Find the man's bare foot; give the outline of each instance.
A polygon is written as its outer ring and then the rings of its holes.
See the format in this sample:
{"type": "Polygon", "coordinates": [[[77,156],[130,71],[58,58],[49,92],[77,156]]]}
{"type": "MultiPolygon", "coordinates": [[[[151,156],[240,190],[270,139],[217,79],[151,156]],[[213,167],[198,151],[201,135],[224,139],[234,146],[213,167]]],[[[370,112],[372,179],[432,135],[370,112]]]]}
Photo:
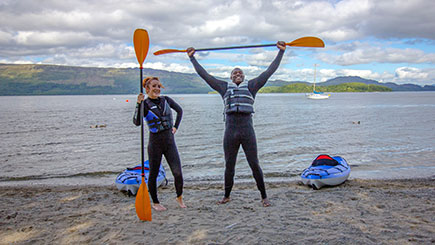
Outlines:
{"type": "Polygon", "coordinates": [[[267,199],[269,198],[266,198],[262,199],[262,201],[263,207],[267,207],[272,205],[271,204],[269,200],[267,199]]]}
{"type": "Polygon", "coordinates": [[[152,206],[153,209],[157,211],[163,211],[167,210],[164,206],[159,203],[153,203],[152,206]]]}
{"type": "Polygon", "coordinates": [[[176,198],[177,203],[178,203],[181,208],[187,208],[187,207],[184,203],[182,196],[180,196],[176,198]]]}
{"type": "Polygon", "coordinates": [[[220,201],[218,201],[218,204],[225,204],[229,202],[230,202],[230,198],[229,197],[225,197],[220,201]]]}

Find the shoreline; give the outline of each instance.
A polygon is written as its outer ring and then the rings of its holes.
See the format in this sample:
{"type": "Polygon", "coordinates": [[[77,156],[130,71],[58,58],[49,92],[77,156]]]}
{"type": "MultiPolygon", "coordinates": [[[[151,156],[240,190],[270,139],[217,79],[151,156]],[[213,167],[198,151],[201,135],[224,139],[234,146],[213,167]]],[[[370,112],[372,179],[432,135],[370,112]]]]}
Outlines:
{"type": "MultiPolygon", "coordinates": [[[[78,178],[74,176],[70,177],[25,179],[19,180],[0,180],[0,188],[14,187],[25,188],[65,187],[109,187],[114,185],[116,177],[120,172],[119,173],[102,176],[97,179],[93,178],[78,178]],[[67,184],[58,184],[60,183],[69,183],[67,184]]],[[[360,179],[361,180],[387,181],[391,180],[395,181],[404,180],[427,179],[435,179],[434,173],[427,172],[415,174],[415,175],[420,177],[401,175],[400,172],[395,173],[390,171],[390,176],[386,177],[378,172],[374,174],[369,174],[363,171],[362,172],[352,171],[348,180],[360,179]],[[380,175],[384,177],[375,177],[380,175]]],[[[273,177],[269,176],[265,176],[265,182],[271,184],[275,184],[292,182],[296,182],[300,181],[300,173],[289,176],[273,177]]],[[[197,185],[202,185],[211,183],[216,184],[223,184],[223,173],[215,179],[194,180],[190,178],[184,180],[184,186],[197,185]]],[[[235,183],[247,184],[254,183],[252,176],[243,177],[237,176],[235,178],[235,183]]],[[[173,181],[172,175],[168,177],[168,181],[173,181]]]]}
{"type": "Polygon", "coordinates": [[[232,201],[224,205],[215,204],[223,196],[223,182],[194,184],[186,183],[183,196],[188,209],[180,209],[175,202],[175,192],[172,181],[168,186],[159,189],[159,199],[169,210],[162,212],[153,212],[153,222],[142,222],[135,216],[135,197],[129,197],[117,190],[115,186],[24,186],[20,187],[0,186],[0,244],[16,243],[21,244],[86,243],[168,244],[305,244],[313,243],[350,244],[429,244],[435,242],[435,177],[412,179],[350,179],[340,186],[323,188],[316,191],[306,186],[300,185],[297,180],[277,183],[266,182],[267,191],[272,207],[261,207],[260,195],[253,182],[240,183],[236,181],[231,195],[232,201]]]}

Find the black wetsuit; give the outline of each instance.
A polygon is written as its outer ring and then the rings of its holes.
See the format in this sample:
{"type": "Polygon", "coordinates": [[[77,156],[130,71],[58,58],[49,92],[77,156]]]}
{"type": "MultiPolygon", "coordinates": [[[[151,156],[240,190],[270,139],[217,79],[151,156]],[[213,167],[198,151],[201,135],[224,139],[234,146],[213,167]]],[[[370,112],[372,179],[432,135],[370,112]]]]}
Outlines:
{"type": "MultiPolygon", "coordinates": [[[[225,131],[223,143],[225,156],[225,197],[229,197],[234,183],[235,167],[238,151],[241,144],[245,154],[249,165],[251,169],[258,188],[263,199],[267,197],[262,170],[259,164],[258,158],[257,147],[255,132],[253,127],[252,114],[240,113],[232,113],[226,114],[225,127],[225,131]]],[[[255,78],[248,81],[248,89],[254,98],[259,90],[264,86],[267,81],[277,69],[280,63],[284,53],[281,49],[278,54],[267,70],[255,78]]],[[[227,90],[227,82],[217,79],[209,74],[197,61],[193,56],[190,59],[198,75],[205,80],[209,86],[218,92],[223,98],[227,90]]]]}
{"type": "MultiPolygon", "coordinates": [[[[162,158],[162,155],[164,155],[174,177],[174,181],[177,197],[181,196],[183,191],[183,180],[181,163],[177,148],[171,128],[157,133],[149,132],[148,151],[148,157],[150,169],[149,172],[148,187],[153,203],[159,203],[157,196],[157,188],[156,183],[162,158]]],[[[182,108],[172,99],[166,96],[161,96],[165,99],[169,106],[177,112],[177,115],[174,126],[177,130],[182,118],[182,108]]],[[[156,99],[146,98],[158,106],[159,111],[163,114],[164,100],[160,97],[156,99]]],[[[138,117],[139,114],[140,104],[137,104],[133,119],[133,123],[138,127],[141,123],[138,117]]],[[[142,102],[144,105],[144,115],[147,116],[149,109],[147,103],[142,102]]]]}

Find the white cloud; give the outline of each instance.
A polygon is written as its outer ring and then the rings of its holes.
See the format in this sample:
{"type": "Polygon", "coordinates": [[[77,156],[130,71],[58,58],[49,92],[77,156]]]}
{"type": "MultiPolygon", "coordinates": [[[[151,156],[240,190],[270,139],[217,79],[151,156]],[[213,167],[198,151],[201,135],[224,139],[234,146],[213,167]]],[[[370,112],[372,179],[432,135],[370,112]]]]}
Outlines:
{"type": "Polygon", "coordinates": [[[417,64],[424,63],[432,64],[435,63],[435,53],[426,53],[422,50],[413,48],[403,48],[405,49],[382,47],[375,43],[367,43],[355,42],[352,44],[347,44],[342,46],[332,47],[337,52],[333,53],[322,53],[318,55],[319,59],[327,63],[340,65],[343,66],[347,66],[359,64],[380,63],[413,63],[417,64]]]}
{"type": "Polygon", "coordinates": [[[8,45],[12,42],[13,38],[12,34],[7,32],[1,31],[0,29],[0,45],[4,46],[8,45]]]}
{"type": "Polygon", "coordinates": [[[220,32],[230,30],[240,24],[240,17],[236,15],[232,15],[227,17],[223,19],[211,20],[207,21],[206,20],[204,24],[194,28],[189,32],[195,33],[196,32],[214,35],[216,32],[220,32]]]}
{"type": "Polygon", "coordinates": [[[396,74],[399,79],[427,79],[428,77],[428,73],[424,72],[420,69],[412,67],[400,67],[396,69],[396,74]]]}
{"type": "Polygon", "coordinates": [[[153,63],[147,62],[143,64],[144,69],[145,68],[149,68],[162,70],[166,70],[175,72],[190,73],[194,73],[193,68],[190,67],[185,65],[182,65],[174,63],[168,64],[159,62],[153,63]]]}
{"type": "Polygon", "coordinates": [[[92,37],[87,33],[67,32],[46,32],[24,31],[20,31],[14,38],[17,45],[24,46],[30,46],[43,47],[66,46],[76,46],[85,45],[87,40],[92,37]]]}
{"type": "Polygon", "coordinates": [[[0,63],[16,64],[35,64],[35,62],[24,60],[16,60],[11,62],[10,60],[2,59],[0,59],[0,63]]]}
{"type": "MultiPolygon", "coordinates": [[[[137,63],[132,46],[132,33],[137,28],[146,28],[150,34],[151,50],[158,48],[186,48],[192,46],[196,48],[252,44],[281,40],[290,41],[303,36],[317,36],[325,40],[327,48],[314,54],[309,51],[299,51],[289,48],[284,59],[290,59],[297,55],[301,58],[311,59],[309,63],[322,61],[334,65],[336,71],[344,71],[343,67],[351,67],[354,71],[368,71],[367,66],[356,68],[362,64],[389,64],[384,73],[362,73],[367,76],[399,80],[408,76],[417,77],[417,73],[412,73],[404,69],[394,71],[391,64],[398,64],[403,67],[415,67],[428,76],[426,80],[430,82],[435,78],[434,73],[420,65],[434,64],[435,56],[433,47],[435,40],[435,1],[421,0],[402,1],[390,0],[346,0],[336,1],[326,0],[304,1],[266,0],[224,0],[220,1],[206,0],[165,1],[105,0],[100,1],[80,0],[65,2],[51,0],[47,1],[22,0],[18,1],[4,0],[0,2],[0,59],[6,63],[21,62],[52,62],[56,64],[125,67],[137,63]]],[[[217,74],[227,76],[228,70],[236,64],[244,66],[249,75],[255,75],[271,63],[277,51],[269,48],[245,53],[211,53],[196,56],[204,62],[209,61],[215,65],[211,69],[217,74]]],[[[185,54],[178,54],[155,57],[150,53],[146,61],[165,70],[193,72],[185,54]]],[[[292,69],[281,67],[273,78],[301,77],[303,73],[299,74],[292,69]]]]}

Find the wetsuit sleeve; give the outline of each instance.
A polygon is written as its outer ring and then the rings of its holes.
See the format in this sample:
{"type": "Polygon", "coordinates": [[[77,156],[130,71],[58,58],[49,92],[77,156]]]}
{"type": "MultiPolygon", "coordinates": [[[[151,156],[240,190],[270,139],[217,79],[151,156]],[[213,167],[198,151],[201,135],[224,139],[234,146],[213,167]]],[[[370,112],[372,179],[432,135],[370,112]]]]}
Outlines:
{"type": "MultiPolygon", "coordinates": [[[[141,122],[139,118],[140,105],[142,104],[136,103],[135,113],[134,114],[133,118],[133,122],[136,126],[140,126],[141,124],[141,122]]],[[[144,114],[145,116],[148,112],[148,110],[146,106],[144,104],[144,114]]]]}
{"type": "Polygon", "coordinates": [[[199,76],[213,89],[217,91],[223,97],[225,93],[227,88],[227,82],[217,79],[211,75],[200,65],[193,55],[191,58],[190,56],[190,60],[199,76]]]}
{"type": "Polygon", "coordinates": [[[170,107],[176,111],[177,115],[175,122],[174,127],[178,129],[179,126],[182,118],[183,111],[180,105],[178,104],[172,99],[166,96],[165,97],[165,98],[168,103],[170,107]]]}
{"type": "Polygon", "coordinates": [[[256,93],[264,86],[267,81],[273,74],[277,69],[278,68],[283,56],[284,52],[285,51],[280,50],[277,55],[276,57],[267,69],[267,70],[262,73],[257,77],[253,79],[248,82],[248,87],[253,96],[255,97],[256,93]]]}

